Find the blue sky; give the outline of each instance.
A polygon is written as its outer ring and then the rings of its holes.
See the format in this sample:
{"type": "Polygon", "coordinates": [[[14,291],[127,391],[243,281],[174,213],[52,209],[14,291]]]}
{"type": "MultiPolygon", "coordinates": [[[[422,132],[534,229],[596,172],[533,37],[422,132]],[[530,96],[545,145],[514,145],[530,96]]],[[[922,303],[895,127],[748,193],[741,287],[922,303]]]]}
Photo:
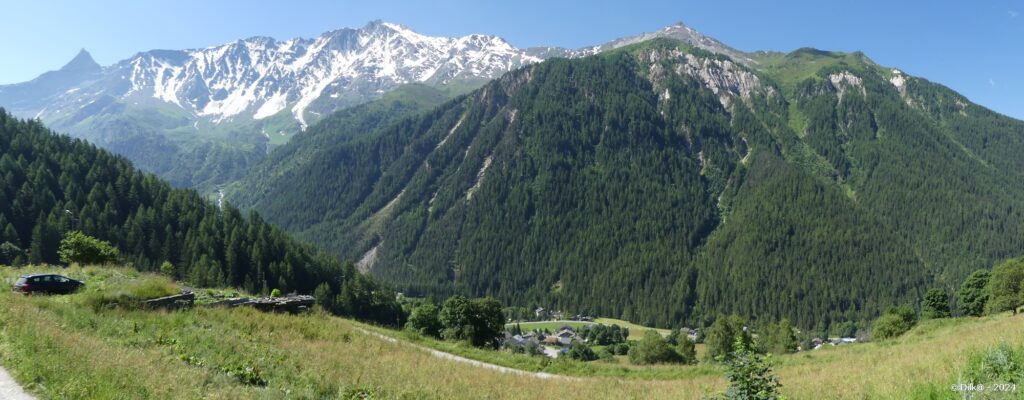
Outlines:
{"type": "Polygon", "coordinates": [[[847,51],[861,50],[879,63],[950,86],[974,101],[1004,114],[1024,119],[1024,14],[1024,0],[960,1],[737,1],[639,0],[617,1],[410,1],[331,1],[325,0],[259,1],[197,0],[155,1],[122,0],[72,1],[15,1],[3,6],[4,23],[0,25],[0,84],[26,81],[45,71],[59,68],[84,47],[103,65],[108,65],[144,50],[204,47],[256,35],[278,38],[309,37],[340,27],[358,27],[373,19],[402,23],[424,34],[450,36],[477,33],[497,34],[519,47],[546,45],[576,48],[663,27],[679,21],[739,49],[788,51],[802,47],[847,51]]]}

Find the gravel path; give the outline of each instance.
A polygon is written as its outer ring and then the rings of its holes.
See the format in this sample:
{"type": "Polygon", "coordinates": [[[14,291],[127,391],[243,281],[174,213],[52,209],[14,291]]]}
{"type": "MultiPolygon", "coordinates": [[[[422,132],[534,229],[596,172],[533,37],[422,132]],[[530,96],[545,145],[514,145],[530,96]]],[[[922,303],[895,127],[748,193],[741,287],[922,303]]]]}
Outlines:
{"type": "Polygon", "coordinates": [[[34,400],[36,398],[26,393],[16,381],[0,366],[0,399],[9,400],[34,400]]]}
{"type": "Polygon", "coordinates": [[[471,359],[445,352],[411,343],[402,342],[395,338],[385,335],[357,327],[356,329],[361,332],[368,335],[373,336],[388,342],[407,345],[429,353],[436,357],[457,362],[465,363],[479,367],[493,370],[504,373],[519,375],[530,376],[541,379],[560,379],[564,380],[577,381],[581,380],[580,378],[570,377],[541,372],[531,372],[502,366],[471,359]]]}

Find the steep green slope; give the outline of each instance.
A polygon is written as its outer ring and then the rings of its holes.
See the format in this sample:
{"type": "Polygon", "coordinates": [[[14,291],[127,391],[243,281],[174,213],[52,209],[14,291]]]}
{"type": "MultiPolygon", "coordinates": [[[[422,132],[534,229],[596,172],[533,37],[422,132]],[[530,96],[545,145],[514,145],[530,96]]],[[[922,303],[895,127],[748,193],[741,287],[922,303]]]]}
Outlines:
{"type": "Polygon", "coordinates": [[[280,230],[266,223],[254,212],[245,217],[236,209],[229,206],[222,210],[190,190],[175,189],[152,175],[141,173],[122,157],[113,155],[81,140],[55,135],[36,121],[18,121],[0,108],[0,176],[3,182],[0,194],[0,264],[40,263],[59,264],[58,248],[64,233],[75,230],[109,241],[121,249],[125,259],[139,269],[153,271],[165,261],[173,264],[172,275],[197,285],[241,287],[248,291],[266,293],[273,289],[311,293],[317,288],[321,294],[340,294],[327,306],[340,313],[392,323],[400,319],[401,313],[390,294],[349,266],[344,267],[337,261],[293,240],[280,230]]]}
{"type": "Polygon", "coordinates": [[[419,84],[407,84],[384,95],[381,99],[337,112],[326,117],[306,131],[293,137],[289,142],[277,148],[256,164],[246,173],[244,178],[228,187],[227,196],[230,201],[251,206],[259,203],[265,198],[282,195],[282,186],[288,185],[296,171],[327,162],[325,158],[337,147],[353,139],[370,135],[374,132],[403,118],[431,109],[452,98],[456,94],[433,87],[419,84]]]}
{"type": "Polygon", "coordinates": [[[621,317],[650,325],[701,324],[721,312],[768,320],[787,317],[804,327],[821,327],[837,321],[871,318],[890,304],[916,300],[921,289],[933,284],[954,286],[969,272],[1024,250],[1024,192],[1016,149],[1024,150],[1024,123],[990,113],[943,87],[877,65],[863,56],[803,49],[788,55],[765,54],[757,71],[669,40],[657,40],[579,60],[552,60],[516,71],[468,95],[381,128],[371,135],[313,152],[296,140],[294,152],[316,155],[253,195],[239,194],[240,204],[260,210],[273,221],[413,294],[488,293],[518,306],[540,306],[621,317]]]}

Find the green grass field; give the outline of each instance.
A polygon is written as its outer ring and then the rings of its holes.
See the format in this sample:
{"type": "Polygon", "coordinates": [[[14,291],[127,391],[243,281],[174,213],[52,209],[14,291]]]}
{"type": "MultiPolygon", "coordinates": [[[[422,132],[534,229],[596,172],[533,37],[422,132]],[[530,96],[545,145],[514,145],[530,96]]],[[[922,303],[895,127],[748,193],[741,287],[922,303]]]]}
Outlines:
{"type": "MultiPolygon", "coordinates": [[[[621,320],[609,318],[598,318],[593,322],[586,322],[565,320],[553,321],[519,322],[518,323],[523,331],[528,331],[538,329],[546,329],[553,332],[564,326],[569,326],[575,329],[580,329],[588,325],[598,324],[611,325],[618,325],[629,329],[630,333],[628,340],[639,340],[647,330],[654,330],[665,336],[669,334],[671,330],[652,328],[621,320]]],[[[517,323],[509,323],[505,327],[512,327],[517,323]]]]}
{"type": "Polygon", "coordinates": [[[587,322],[562,320],[558,321],[547,321],[525,322],[521,322],[506,324],[506,327],[510,328],[518,324],[523,331],[539,330],[543,330],[545,329],[554,332],[564,326],[569,326],[578,330],[595,323],[587,322]]]}
{"type": "MultiPolygon", "coordinates": [[[[521,356],[470,348],[457,343],[436,341],[331,316],[318,311],[302,315],[265,314],[248,309],[197,308],[173,312],[89,306],[90,289],[104,292],[129,284],[153,288],[163,287],[145,282],[165,282],[164,278],[122,269],[96,268],[69,268],[61,273],[88,281],[89,290],[69,296],[27,296],[0,290],[0,362],[23,386],[43,399],[208,399],[467,398],[595,398],[664,399],[695,398],[724,389],[723,371],[718,365],[640,367],[597,362],[585,363],[521,356]],[[517,363],[519,369],[571,375],[574,379],[544,379],[501,372],[435,357],[420,346],[445,349],[449,352],[497,364],[517,363]],[[393,342],[363,333],[369,329],[398,339],[393,342]]],[[[959,379],[971,356],[1003,342],[1020,349],[1024,341],[1024,317],[1006,315],[926,321],[895,341],[845,346],[772,358],[785,395],[793,399],[952,399],[961,397],[948,388],[959,379]]],[[[0,268],[0,281],[8,284],[27,270],[0,268]]]]}

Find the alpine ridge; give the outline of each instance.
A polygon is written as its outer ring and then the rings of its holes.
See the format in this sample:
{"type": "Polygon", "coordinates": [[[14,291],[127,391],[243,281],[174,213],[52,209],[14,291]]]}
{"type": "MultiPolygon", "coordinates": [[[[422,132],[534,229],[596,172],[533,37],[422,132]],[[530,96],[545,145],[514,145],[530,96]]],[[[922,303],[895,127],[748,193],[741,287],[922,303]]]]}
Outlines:
{"type": "Polygon", "coordinates": [[[247,168],[300,131],[334,111],[374,100],[402,85],[416,83],[442,88],[449,97],[471,90],[511,70],[552,57],[575,57],[593,54],[654,37],[674,37],[698,47],[745,59],[736,51],[679,23],[652,33],[577,50],[548,47],[519,49],[497,36],[475,34],[455,38],[426,36],[399,24],[375,20],[358,29],[345,28],[327,32],[315,38],[279,40],[267,37],[253,37],[202,49],[145,51],[110,66],[100,67],[84,50],[59,71],[49,72],[28,83],[0,86],[0,105],[18,117],[40,119],[53,129],[86,139],[129,158],[141,168],[159,175],[177,186],[193,187],[205,191],[240,178],[247,168]]]}
{"type": "Polygon", "coordinates": [[[1024,243],[1024,177],[1017,154],[1024,151],[1024,124],[981,108],[947,88],[875,63],[862,54],[802,49],[789,53],[747,53],[748,60],[739,60],[664,36],[574,59],[551,59],[513,71],[462,97],[383,125],[359,138],[316,147],[306,145],[351,136],[349,129],[380,118],[371,111],[346,115],[287,147],[303,158],[282,168],[264,164],[227,194],[232,203],[255,210],[299,236],[345,258],[411,296],[490,295],[527,310],[555,307],[585,314],[608,315],[659,326],[710,324],[720,312],[765,322],[787,318],[798,326],[821,329],[840,322],[870,320],[890,305],[913,301],[930,285],[954,287],[972,271],[1018,254],[1024,243]]]}

